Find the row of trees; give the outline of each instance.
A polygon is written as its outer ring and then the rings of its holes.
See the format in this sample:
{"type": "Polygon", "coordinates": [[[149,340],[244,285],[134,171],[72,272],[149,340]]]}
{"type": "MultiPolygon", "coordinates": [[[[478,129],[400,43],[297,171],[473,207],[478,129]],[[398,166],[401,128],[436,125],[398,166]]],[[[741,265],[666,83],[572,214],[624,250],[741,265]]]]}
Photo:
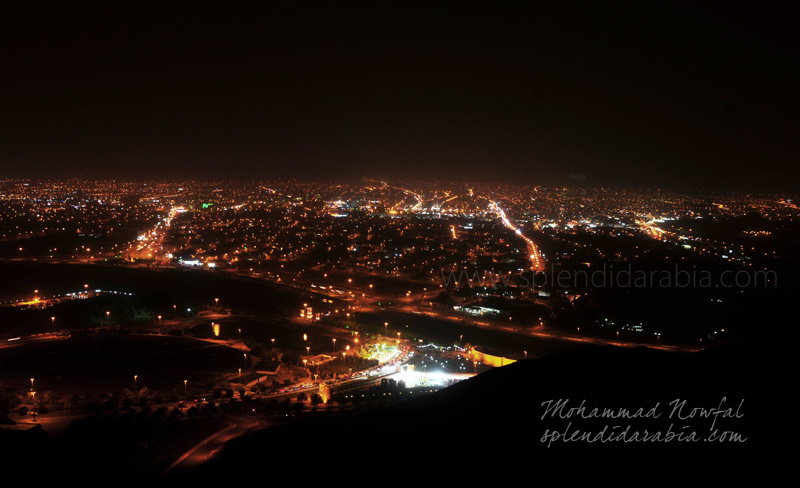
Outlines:
{"type": "Polygon", "coordinates": [[[371,368],[376,366],[380,363],[375,359],[368,359],[357,356],[350,356],[345,359],[337,358],[322,364],[309,366],[308,368],[312,375],[317,374],[323,380],[346,374],[350,372],[355,372],[371,368]]]}

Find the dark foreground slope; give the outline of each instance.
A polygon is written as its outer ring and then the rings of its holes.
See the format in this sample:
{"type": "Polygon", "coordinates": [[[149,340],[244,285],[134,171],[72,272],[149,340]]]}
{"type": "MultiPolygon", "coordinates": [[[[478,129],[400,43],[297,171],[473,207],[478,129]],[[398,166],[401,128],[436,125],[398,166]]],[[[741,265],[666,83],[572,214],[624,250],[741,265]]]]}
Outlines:
{"type": "Polygon", "coordinates": [[[305,419],[292,425],[254,433],[229,444],[217,457],[191,475],[198,480],[230,475],[260,477],[265,471],[284,473],[327,472],[333,478],[339,476],[402,473],[436,476],[479,474],[504,477],[518,475],[529,478],[544,470],[570,476],[589,463],[620,473],[651,466],[658,472],[689,473],[691,467],[729,475],[755,467],[753,455],[771,450],[793,418],[781,405],[786,393],[777,379],[784,376],[773,352],[732,344],[699,353],[678,355],[647,349],[622,349],[611,347],[592,347],[536,360],[527,360],[488,372],[433,394],[398,404],[394,407],[358,416],[305,419]],[[593,408],[627,409],[632,415],[641,408],[645,418],[588,418],[593,408]],[[743,442],[706,441],[715,429],[721,437],[725,431],[735,432],[743,442]],[[569,437],[576,431],[592,433],[591,437],[568,442],[545,435],[556,431],[569,437]],[[547,402],[567,399],[566,407],[555,417],[545,414],[547,402]],[[697,408],[719,409],[722,413],[705,418],[697,408]],[[560,418],[583,402],[585,409],[569,418],[560,418]],[[683,409],[675,409],[685,399],[683,409]]]}

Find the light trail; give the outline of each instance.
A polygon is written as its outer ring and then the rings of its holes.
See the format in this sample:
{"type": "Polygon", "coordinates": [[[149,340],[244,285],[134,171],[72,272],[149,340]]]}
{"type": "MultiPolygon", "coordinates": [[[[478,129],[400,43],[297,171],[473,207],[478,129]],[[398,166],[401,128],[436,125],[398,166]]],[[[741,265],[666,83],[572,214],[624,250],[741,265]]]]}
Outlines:
{"type": "Polygon", "coordinates": [[[521,230],[512,223],[507,217],[503,209],[494,201],[490,200],[490,209],[497,214],[505,226],[514,231],[519,236],[527,242],[532,272],[545,271],[544,260],[538,248],[533,240],[524,235],[521,230]]]}
{"type": "Polygon", "coordinates": [[[152,230],[146,232],[139,237],[136,242],[132,244],[128,252],[130,259],[141,258],[165,258],[162,243],[167,233],[173,219],[180,213],[186,210],[182,207],[171,207],[167,215],[154,226],[152,230]]]}
{"type": "Polygon", "coordinates": [[[654,222],[637,221],[637,223],[642,229],[646,234],[655,239],[661,240],[664,236],[665,232],[654,224],[654,222]]]}

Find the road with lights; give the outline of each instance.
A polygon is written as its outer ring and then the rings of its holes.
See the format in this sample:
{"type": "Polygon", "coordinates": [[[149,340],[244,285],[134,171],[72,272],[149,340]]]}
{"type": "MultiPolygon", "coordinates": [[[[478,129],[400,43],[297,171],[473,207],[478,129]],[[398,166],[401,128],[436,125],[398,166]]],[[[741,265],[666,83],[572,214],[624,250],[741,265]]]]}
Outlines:
{"type": "Polygon", "coordinates": [[[494,201],[491,201],[490,207],[497,215],[506,227],[513,231],[527,243],[529,255],[531,262],[531,269],[534,273],[545,270],[544,260],[538,248],[533,240],[524,235],[521,230],[508,219],[504,210],[494,201]]]}

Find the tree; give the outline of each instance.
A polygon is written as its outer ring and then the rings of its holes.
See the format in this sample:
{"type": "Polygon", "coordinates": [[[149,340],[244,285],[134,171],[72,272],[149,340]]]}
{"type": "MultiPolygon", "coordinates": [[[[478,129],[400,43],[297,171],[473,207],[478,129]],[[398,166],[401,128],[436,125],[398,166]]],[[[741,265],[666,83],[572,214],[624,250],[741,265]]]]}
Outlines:
{"type": "Polygon", "coordinates": [[[310,401],[315,410],[320,403],[322,403],[322,399],[320,395],[318,393],[314,393],[311,397],[310,401]]]}

